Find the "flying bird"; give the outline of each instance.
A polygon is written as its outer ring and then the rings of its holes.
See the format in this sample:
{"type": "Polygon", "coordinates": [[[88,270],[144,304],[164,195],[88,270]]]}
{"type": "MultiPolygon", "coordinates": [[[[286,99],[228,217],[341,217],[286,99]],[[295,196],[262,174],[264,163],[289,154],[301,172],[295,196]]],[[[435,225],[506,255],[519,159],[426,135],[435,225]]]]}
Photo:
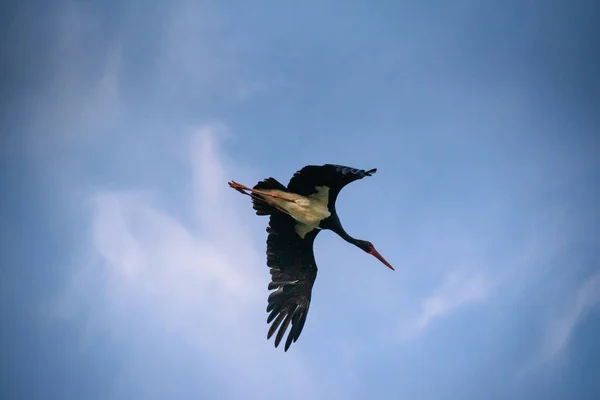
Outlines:
{"type": "Polygon", "coordinates": [[[375,257],[392,270],[395,270],[379,253],[371,242],[354,238],[347,233],[342,226],[335,208],[336,200],[341,189],[349,183],[374,174],[377,169],[365,170],[330,164],[319,166],[309,165],[296,172],[291,179],[287,187],[271,177],[259,182],[251,188],[230,180],[229,186],[243,194],[250,196],[257,215],[270,216],[267,243],[267,264],[270,268],[271,280],[267,290],[275,290],[268,295],[267,323],[272,323],[268,331],[267,340],[277,331],[274,344],[277,348],[291,323],[291,327],[285,343],[284,352],[288,350],[292,342],[296,342],[301,333],[305,323],[311,300],[312,288],[318,273],[313,250],[314,240],[320,231],[326,229],[335,232],[343,239],[375,257]]]}

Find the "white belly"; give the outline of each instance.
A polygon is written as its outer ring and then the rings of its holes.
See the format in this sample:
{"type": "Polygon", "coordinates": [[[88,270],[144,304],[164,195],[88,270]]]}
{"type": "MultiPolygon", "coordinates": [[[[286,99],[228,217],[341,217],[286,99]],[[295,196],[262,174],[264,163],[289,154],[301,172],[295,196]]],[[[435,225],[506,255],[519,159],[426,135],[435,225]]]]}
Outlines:
{"type": "Polygon", "coordinates": [[[309,232],[318,227],[321,221],[327,218],[331,215],[327,207],[328,201],[329,187],[317,187],[318,192],[308,196],[304,196],[292,193],[276,190],[264,190],[267,192],[277,194],[294,201],[290,201],[279,198],[262,195],[268,202],[273,203],[280,209],[284,211],[292,217],[298,222],[295,229],[299,236],[303,238],[309,232]]]}

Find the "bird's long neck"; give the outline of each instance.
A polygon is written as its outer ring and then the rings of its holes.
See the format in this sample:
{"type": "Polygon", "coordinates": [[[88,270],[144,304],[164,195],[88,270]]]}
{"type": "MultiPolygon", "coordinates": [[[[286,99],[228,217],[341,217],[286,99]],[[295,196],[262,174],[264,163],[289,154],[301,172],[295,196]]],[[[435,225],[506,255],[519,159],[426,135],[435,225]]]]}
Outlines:
{"type": "Polygon", "coordinates": [[[338,234],[341,238],[350,243],[356,245],[358,240],[353,237],[346,232],[341,223],[334,208],[330,217],[326,228],[338,234]]]}

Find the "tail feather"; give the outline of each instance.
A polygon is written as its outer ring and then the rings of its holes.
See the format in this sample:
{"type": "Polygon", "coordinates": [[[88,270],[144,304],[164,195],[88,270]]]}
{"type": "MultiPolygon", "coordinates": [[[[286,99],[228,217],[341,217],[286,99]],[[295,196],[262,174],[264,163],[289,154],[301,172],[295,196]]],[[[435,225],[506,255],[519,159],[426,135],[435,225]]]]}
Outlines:
{"type": "MultiPolygon", "coordinates": [[[[252,197],[253,208],[256,210],[256,215],[271,215],[279,211],[274,207],[267,203],[265,200],[258,196],[253,194],[252,197]]],[[[287,188],[275,179],[273,178],[268,178],[264,180],[257,183],[252,189],[259,190],[272,189],[278,190],[287,191],[287,188]]]]}

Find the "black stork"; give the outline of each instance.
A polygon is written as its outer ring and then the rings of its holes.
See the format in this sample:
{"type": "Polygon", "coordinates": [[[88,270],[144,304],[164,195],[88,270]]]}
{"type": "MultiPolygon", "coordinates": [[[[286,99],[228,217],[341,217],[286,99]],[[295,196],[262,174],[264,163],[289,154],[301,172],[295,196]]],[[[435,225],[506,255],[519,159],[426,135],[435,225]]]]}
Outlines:
{"type": "Polygon", "coordinates": [[[314,240],[321,230],[326,229],[333,231],[345,240],[377,258],[390,269],[395,270],[378,252],[370,241],[354,239],[343,228],[336,212],[335,203],[340,190],[347,184],[375,173],[376,168],[367,171],[338,165],[327,164],[320,166],[309,165],[296,172],[291,179],[287,188],[274,178],[267,178],[250,188],[233,181],[229,181],[229,186],[242,193],[250,196],[257,215],[270,215],[270,221],[267,230],[267,264],[270,268],[271,280],[267,290],[276,290],[268,295],[267,323],[272,323],[267,335],[267,340],[279,329],[274,343],[277,348],[291,323],[291,328],[286,340],[284,351],[288,350],[292,342],[296,342],[301,333],[305,323],[310,304],[312,288],[317,275],[317,269],[313,249],[314,240]]]}

